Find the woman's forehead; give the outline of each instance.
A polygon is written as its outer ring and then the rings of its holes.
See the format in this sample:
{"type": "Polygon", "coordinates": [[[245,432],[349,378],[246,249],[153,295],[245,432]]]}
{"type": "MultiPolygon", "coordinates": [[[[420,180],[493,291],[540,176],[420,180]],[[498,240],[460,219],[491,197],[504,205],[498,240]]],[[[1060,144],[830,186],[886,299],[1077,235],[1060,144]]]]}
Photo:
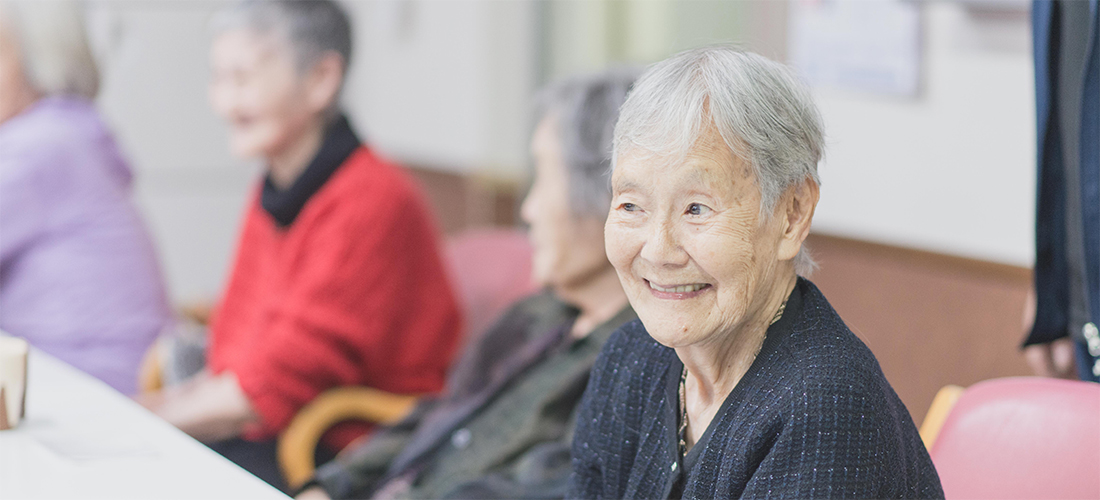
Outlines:
{"type": "Polygon", "coordinates": [[[290,58],[291,54],[286,46],[277,35],[246,28],[241,28],[226,31],[218,35],[213,45],[215,59],[243,64],[256,65],[268,64],[290,58]]]}
{"type": "Polygon", "coordinates": [[[722,143],[718,144],[700,142],[682,155],[668,156],[649,154],[627,154],[620,158],[612,178],[614,186],[617,190],[649,190],[659,186],[705,188],[717,191],[734,191],[737,184],[752,183],[752,172],[747,163],[722,143]]]}

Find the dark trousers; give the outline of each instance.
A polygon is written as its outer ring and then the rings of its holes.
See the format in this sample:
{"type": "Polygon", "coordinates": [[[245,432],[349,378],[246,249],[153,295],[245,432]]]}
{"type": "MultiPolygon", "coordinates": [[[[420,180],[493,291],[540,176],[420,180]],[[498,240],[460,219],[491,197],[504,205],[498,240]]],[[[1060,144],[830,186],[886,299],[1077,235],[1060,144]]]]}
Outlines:
{"type": "Polygon", "coordinates": [[[208,444],[209,447],[229,460],[283,492],[287,492],[287,485],[278,466],[277,457],[277,440],[273,439],[262,441],[250,441],[238,438],[208,444]]]}
{"type": "MultiPolygon", "coordinates": [[[[209,444],[210,448],[241,467],[284,493],[291,494],[277,462],[277,440],[251,441],[237,438],[209,444]]],[[[321,443],[315,455],[315,462],[318,466],[333,459],[336,454],[321,443]]]]}

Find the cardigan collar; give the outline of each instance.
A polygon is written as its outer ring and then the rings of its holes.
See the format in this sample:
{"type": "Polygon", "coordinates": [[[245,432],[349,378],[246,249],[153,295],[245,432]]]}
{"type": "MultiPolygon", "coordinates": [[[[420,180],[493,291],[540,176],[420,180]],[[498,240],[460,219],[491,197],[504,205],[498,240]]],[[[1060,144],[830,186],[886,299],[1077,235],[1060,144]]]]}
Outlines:
{"type": "Polygon", "coordinates": [[[352,129],[346,116],[341,114],[328,126],[321,146],[316,155],[306,168],[290,187],[281,190],[275,186],[269,173],[265,178],[260,199],[262,208],[270,214],[280,228],[285,228],[291,225],[311,197],[318,192],[333,174],[362,143],[352,129]]]}
{"type": "Polygon", "coordinates": [[[780,319],[767,328],[765,338],[758,354],[748,370],[724,401],[699,440],[683,457],[679,456],[679,382],[683,364],[674,354],[665,378],[665,430],[669,435],[667,441],[669,455],[676,458],[677,467],[671,470],[675,478],[666,486],[672,488],[664,498],[680,498],[688,476],[711,439],[714,429],[725,415],[733,411],[735,405],[744,399],[744,390],[752,384],[752,380],[760,376],[770,358],[776,355],[787,337],[793,336],[796,322],[802,313],[804,296],[807,292],[809,283],[805,278],[799,276],[795,286],[788,297],[783,314],[780,319]]]}

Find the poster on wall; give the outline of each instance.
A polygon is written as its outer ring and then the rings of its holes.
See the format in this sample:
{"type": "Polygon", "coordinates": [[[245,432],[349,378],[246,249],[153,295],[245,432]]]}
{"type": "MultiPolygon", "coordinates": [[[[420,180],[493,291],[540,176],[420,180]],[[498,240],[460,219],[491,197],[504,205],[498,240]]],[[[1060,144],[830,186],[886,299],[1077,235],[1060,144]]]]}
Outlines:
{"type": "Polygon", "coordinates": [[[906,98],[917,97],[920,86],[921,50],[921,7],[919,2],[908,0],[792,0],[789,21],[789,61],[814,88],[906,98]]]}

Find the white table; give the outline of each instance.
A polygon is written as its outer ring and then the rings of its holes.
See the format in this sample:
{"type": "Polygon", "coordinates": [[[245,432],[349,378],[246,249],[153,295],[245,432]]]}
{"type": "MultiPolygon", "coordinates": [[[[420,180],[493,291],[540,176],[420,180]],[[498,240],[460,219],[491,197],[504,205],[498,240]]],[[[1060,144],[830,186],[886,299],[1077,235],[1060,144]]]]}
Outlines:
{"type": "Polygon", "coordinates": [[[286,499],[285,495],[165,422],[105,384],[32,347],[28,368],[27,418],[16,429],[0,432],[0,500],[10,500],[29,498],[91,498],[286,499]]]}

